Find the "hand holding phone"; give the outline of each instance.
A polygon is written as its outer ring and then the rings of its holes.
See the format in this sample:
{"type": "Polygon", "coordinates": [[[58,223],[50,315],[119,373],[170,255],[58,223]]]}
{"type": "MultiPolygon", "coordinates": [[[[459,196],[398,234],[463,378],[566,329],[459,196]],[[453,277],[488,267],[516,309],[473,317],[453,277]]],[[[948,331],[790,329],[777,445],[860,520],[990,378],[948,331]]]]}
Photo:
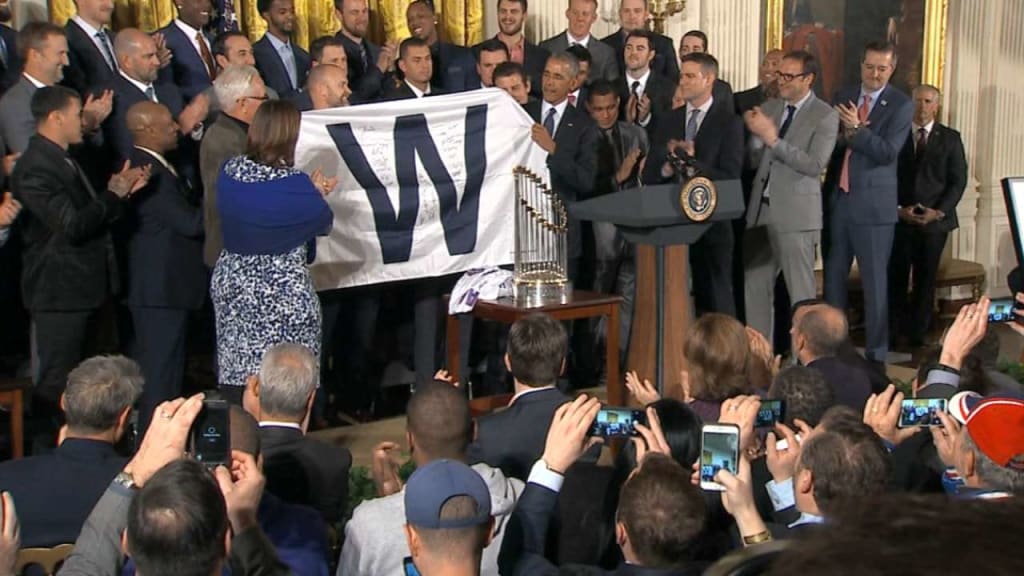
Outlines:
{"type": "Polygon", "coordinates": [[[638,436],[635,424],[646,424],[646,417],[643,410],[626,407],[613,407],[603,406],[598,412],[594,419],[587,436],[592,436],[605,438],[638,436]]]}
{"type": "Polygon", "coordinates": [[[231,458],[230,425],[230,406],[228,402],[222,399],[204,399],[203,407],[198,416],[195,420],[190,431],[190,452],[196,460],[211,468],[220,465],[226,465],[230,468],[231,458]]]}
{"type": "Polygon", "coordinates": [[[762,400],[754,424],[755,428],[765,428],[774,426],[777,423],[785,421],[785,402],[781,399],[776,399],[772,400],[762,400]]]}
{"type": "Polygon", "coordinates": [[[988,318],[988,323],[1003,323],[1015,321],[1019,322],[1023,321],[1015,313],[1014,309],[1016,305],[1014,298],[1001,298],[990,301],[987,312],[988,318]]]}
{"type": "Polygon", "coordinates": [[[897,426],[901,428],[920,427],[934,427],[943,425],[936,412],[947,412],[947,399],[904,399],[901,403],[899,420],[897,426]]]}
{"type": "Polygon", "coordinates": [[[712,491],[722,491],[726,488],[714,481],[715,476],[721,469],[736,475],[738,470],[739,460],[740,431],[738,426],[730,424],[707,424],[702,427],[700,482],[701,489],[712,491]]]}

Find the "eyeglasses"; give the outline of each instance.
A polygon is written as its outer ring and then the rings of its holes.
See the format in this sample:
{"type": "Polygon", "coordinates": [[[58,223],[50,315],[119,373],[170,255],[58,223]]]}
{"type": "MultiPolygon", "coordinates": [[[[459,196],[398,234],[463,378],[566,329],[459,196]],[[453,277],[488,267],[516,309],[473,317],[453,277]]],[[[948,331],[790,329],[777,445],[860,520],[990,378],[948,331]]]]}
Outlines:
{"type": "Polygon", "coordinates": [[[786,83],[793,81],[794,79],[801,78],[808,76],[811,73],[790,74],[778,72],[775,72],[775,76],[780,80],[786,83]]]}
{"type": "Polygon", "coordinates": [[[269,100],[269,96],[265,95],[261,96],[251,96],[245,95],[247,96],[243,96],[243,99],[252,99],[260,101],[265,101],[269,100]]]}

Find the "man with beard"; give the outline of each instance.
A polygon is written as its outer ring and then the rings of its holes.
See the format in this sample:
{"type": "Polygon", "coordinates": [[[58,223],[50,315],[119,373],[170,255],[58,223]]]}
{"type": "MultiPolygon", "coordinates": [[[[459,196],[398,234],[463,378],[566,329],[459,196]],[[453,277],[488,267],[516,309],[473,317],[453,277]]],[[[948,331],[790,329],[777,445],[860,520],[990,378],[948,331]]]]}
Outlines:
{"type": "Polygon", "coordinates": [[[441,41],[438,34],[436,14],[432,3],[426,0],[416,0],[409,5],[406,14],[408,27],[413,37],[425,41],[429,47],[433,68],[430,84],[448,93],[478,89],[481,85],[476,70],[476,64],[469,49],[441,41]]]}
{"type": "MultiPolygon", "coordinates": [[[[616,32],[602,39],[602,41],[612,47],[615,52],[620,76],[624,75],[626,70],[626,62],[624,56],[625,45],[630,33],[637,30],[647,30],[646,23],[651,16],[648,7],[648,0],[621,0],[619,14],[621,26],[616,32]]],[[[679,70],[674,54],[673,42],[670,38],[661,34],[652,34],[652,50],[654,54],[654,58],[650,65],[650,69],[655,75],[666,78],[674,84],[678,82],[679,70]]]]}
{"type": "Polygon", "coordinates": [[[334,0],[335,14],[341,24],[341,28],[336,36],[343,44],[347,56],[349,85],[353,92],[353,100],[359,102],[373,102],[381,97],[388,78],[393,70],[397,46],[394,42],[389,42],[380,47],[366,39],[369,25],[369,13],[366,0],[334,0]]]}
{"type": "Polygon", "coordinates": [[[267,33],[253,46],[257,69],[266,84],[284,98],[301,89],[311,66],[310,55],[291,41],[291,35],[294,31],[296,18],[294,0],[258,0],[257,7],[261,16],[267,23],[267,33]]]}
{"type": "MultiPolygon", "coordinates": [[[[523,84],[530,87],[530,94],[537,98],[541,96],[542,77],[545,64],[549,55],[547,50],[528,41],[524,33],[524,28],[528,13],[528,0],[497,0],[499,33],[494,38],[505,44],[509,52],[509,60],[522,66],[529,80],[523,84]]],[[[479,51],[481,45],[476,45],[474,51],[479,51]]]]}
{"type": "Polygon", "coordinates": [[[18,75],[21,70],[22,63],[19,55],[16,32],[9,26],[12,16],[9,0],[0,0],[0,96],[12,85],[18,81],[18,75]]]}

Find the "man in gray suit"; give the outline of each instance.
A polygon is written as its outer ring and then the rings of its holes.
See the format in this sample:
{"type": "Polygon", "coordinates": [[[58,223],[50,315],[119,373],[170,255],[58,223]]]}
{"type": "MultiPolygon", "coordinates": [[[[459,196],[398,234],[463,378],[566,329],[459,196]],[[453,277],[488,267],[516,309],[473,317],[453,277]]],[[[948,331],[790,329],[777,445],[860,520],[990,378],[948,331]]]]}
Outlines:
{"type": "Polygon", "coordinates": [[[200,147],[200,172],[204,191],[203,206],[205,230],[204,260],[211,269],[215,264],[223,247],[220,219],[216,204],[217,188],[216,184],[222,165],[229,159],[245,152],[248,128],[259,106],[268,99],[266,87],[254,66],[229,66],[220,73],[214,82],[214,90],[221,113],[216,120],[206,131],[200,147]]]}
{"type": "Polygon", "coordinates": [[[746,212],[747,230],[744,241],[746,323],[769,337],[773,333],[774,289],[776,276],[781,271],[792,301],[796,302],[816,297],[814,264],[822,223],[820,176],[826,167],[836,141],[838,126],[838,113],[814,94],[811,88],[818,74],[818,63],[812,55],[801,50],[785,54],[776,73],[780,98],[771,100],[744,113],[744,119],[753,136],[751,144],[752,165],[758,166],[746,212]]]}
{"type": "Polygon", "coordinates": [[[568,29],[564,32],[559,34],[540,43],[541,47],[546,49],[551,53],[563,52],[573,45],[581,45],[590,52],[592,59],[592,65],[589,78],[593,81],[601,78],[614,81],[619,75],[615,52],[613,48],[599,40],[591,34],[591,28],[597,18],[598,0],[569,0],[566,16],[568,20],[568,29]]]}
{"type": "Polygon", "coordinates": [[[830,304],[845,310],[847,302],[847,283],[853,259],[857,259],[863,287],[866,324],[865,357],[878,363],[884,363],[888,352],[888,268],[897,217],[897,159],[909,135],[914,110],[911,98],[888,84],[897,63],[894,44],[872,43],[865,46],[861,66],[861,84],[838,90],[834,103],[840,118],[841,128],[824,185],[829,242],[825,246],[825,298],[830,304]]]}

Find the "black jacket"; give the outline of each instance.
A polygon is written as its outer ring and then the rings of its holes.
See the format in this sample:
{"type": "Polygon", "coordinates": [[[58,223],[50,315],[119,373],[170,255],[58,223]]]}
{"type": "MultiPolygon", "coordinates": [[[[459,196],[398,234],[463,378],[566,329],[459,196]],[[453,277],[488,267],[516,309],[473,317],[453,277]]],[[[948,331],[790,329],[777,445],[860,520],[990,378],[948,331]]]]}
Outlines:
{"type": "MultiPolygon", "coordinates": [[[[382,100],[387,101],[411,99],[418,98],[407,83],[403,80],[396,86],[390,86],[384,92],[382,100]]],[[[423,97],[429,97],[444,94],[444,91],[432,85],[428,94],[423,97]]]]}
{"type": "Polygon", "coordinates": [[[17,32],[10,27],[5,25],[0,25],[0,34],[7,48],[7,61],[6,65],[0,60],[0,96],[8,88],[19,81],[23,63],[18,53],[17,44],[17,32]]]}
{"type": "MultiPolygon", "coordinates": [[[[731,102],[722,102],[716,96],[694,139],[694,148],[696,164],[702,174],[713,180],[740,179],[744,154],[743,123],[735,113],[731,102]]],[[[668,180],[661,175],[661,170],[668,157],[667,143],[672,139],[683,140],[685,132],[687,106],[683,106],[665,115],[663,120],[659,120],[656,134],[652,141],[651,152],[645,167],[644,182],[650,184],[657,184],[668,180]]]]}
{"type": "MultiPolygon", "coordinates": [[[[680,73],[672,38],[659,34],[654,34],[654,44],[655,56],[651,63],[651,70],[656,74],[669,80],[673,85],[678,82],[680,73]]],[[[621,29],[612,34],[600,40],[612,47],[615,52],[620,77],[625,76],[625,64],[624,55],[625,41],[628,33],[621,29]]]]}
{"type": "Polygon", "coordinates": [[[306,51],[291,41],[291,48],[295,61],[296,66],[297,86],[293,87],[287,73],[284,63],[266,34],[252,46],[257,68],[266,85],[276,91],[283,98],[300,89],[305,85],[306,78],[311,67],[311,57],[306,51]]]}
{"type": "Polygon", "coordinates": [[[262,426],[260,430],[261,450],[264,457],[264,470],[267,490],[284,501],[309,506],[319,511],[326,521],[333,524],[342,520],[346,509],[348,493],[348,477],[352,462],[351,454],[347,449],[305,436],[300,430],[276,426],[262,426]]]}
{"type": "MultiPolygon", "coordinates": [[[[523,43],[523,60],[522,65],[531,83],[531,87],[530,94],[537,98],[542,98],[542,82],[544,69],[550,53],[547,49],[532,43],[524,38],[523,43]]],[[[474,59],[478,59],[479,55],[480,45],[479,44],[472,47],[474,59]]]]}
{"type": "Polygon", "coordinates": [[[898,163],[898,205],[910,206],[918,204],[941,211],[945,214],[945,219],[929,224],[925,230],[950,231],[958,227],[956,209],[967,183],[967,167],[963,143],[959,132],[937,122],[933,126],[920,157],[915,156],[915,136],[913,128],[900,152],[898,163]]]}
{"type": "MultiPolygon", "coordinates": [[[[75,90],[84,97],[93,87],[106,85],[113,77],[114,73],[99,49],[85,31],[73,20],[68,20],[65,26],[65,35],[67,40],[69,65],[64,67],[64,74],[63,85],[75,90]]],[[[114,44],[115,36],[113,31],[107,31],[112,51],[114,44]]]]}
{"type": "Polygon", "coordinates": [[[847,363],[836,357],[823,357],[810,362],[807,366],[821,372],[824,376],[826,381],[833,390],[836,403],[851,407],[859,413],[863,411],[865,404],[872,391],[871,383],[867,373],[856,366],[847,363]]]}
{"type": "Polygon", "coordinates": [[[339,30],[335,37],[343,44],[347,56],[349,85],[352,91],[350,98],[351,104],[375,102],[383,96],[384,89],[390,81],[391,73],[383,74],[377,66],[380,50],[379,46],[365,39],[362,42],[362,48],[366,53],[368,66],[364,66],[361,56],[360,45],[355,42],[339,30]]]}
{"type": "MultiPolygon", "coordinates": [[[[110,167],[118,172],[125,160],[131,158],[133,147],[132,137],[127,125],[126,117],[128,111],[133,105],[148,99],[145,93],[118,73],[103,88],[113,91],[113,103],[111,112],[103,124],[104,144],[114,153],[110,167]]],[[[177,118],[185,106],[181,94],[176,86],[157,82],[153,85],[157,100],[169,110],[173,118],[177,118]]],[[[170,154],[172,161],[177,155],[170,154]]]]}
{"type": "MultiPolygon", "coordinates": [[[[645,128],[649,135],[653,134],[660,120],[666,116],[671,110],[673,96],[677,85],[652,70],[644,89],[644,93],[651,101],[651,108],[652,118],[645,128]]],[[[632,80],[624,74],[616,82],[620,100],[620,121],[625,121],[629,99],[631,95],[632,80]]]]}
{"type": "Polygon", "coordinates": [[[477,440],[469,449],[469,460],[475,463],[482,462],[501,469],[505,475],[525,481],[533,464],[543,453],[547,435],[554,413],[569,398],[556,388],[552,388],[528,393],[519,397],[505,409],[480,417],[477,421],[477,440]]]}

